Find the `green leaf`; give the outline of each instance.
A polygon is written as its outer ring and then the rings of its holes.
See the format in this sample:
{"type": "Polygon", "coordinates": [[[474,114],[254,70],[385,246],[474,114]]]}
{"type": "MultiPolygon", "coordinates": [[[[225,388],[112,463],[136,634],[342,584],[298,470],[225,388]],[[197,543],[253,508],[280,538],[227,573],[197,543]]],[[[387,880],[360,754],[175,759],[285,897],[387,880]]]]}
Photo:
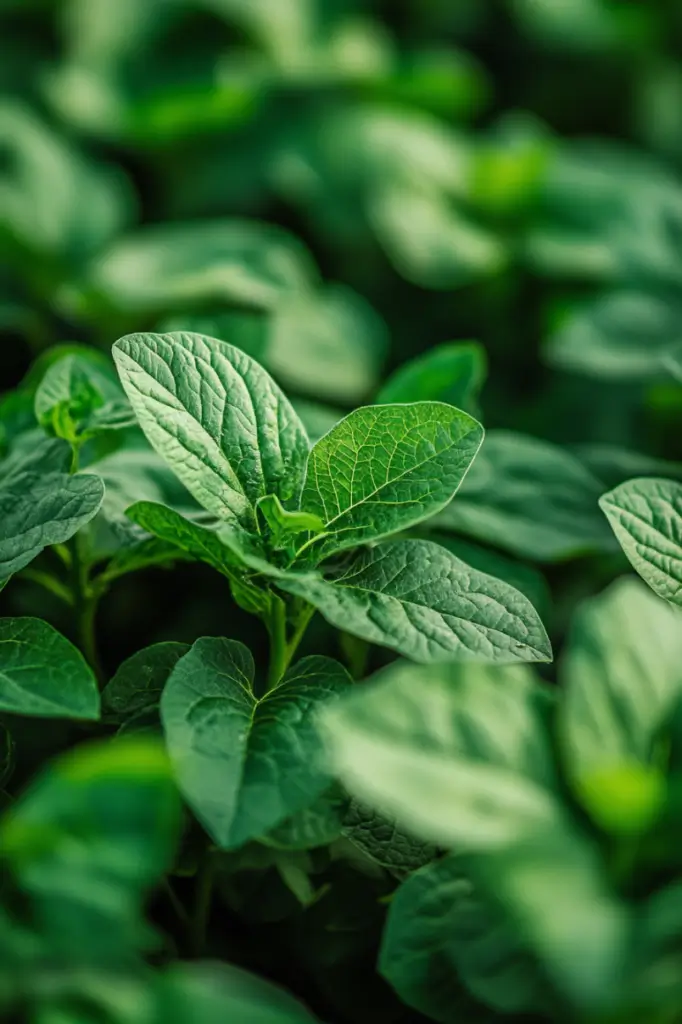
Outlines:
{"type": "Polygon", "coordinates": [[[392,168],[392,177],[376,185],[369,198],[369,209],[372,226],[382,247],[398,273],[407,280],[421,288],[444,290],[458,289],[475,280],[499,274],[509,260],[505,242],[487,228],[480,226],[452,203],[448,197],[436,189],[426,186],[423,181],[415,182],[396,179],[392,168]]]}
{"type": "Polygon", "coordinates": [[[272,534],[275,547],[284,546],[302,532],[321,533],[324,529],[324,523],[320,517],[303,511],[290,512],[284,509],[277,495],[268,495],[258,500],[257,511],[261,513],[272,534]]]}
{"type": "Polygon", "coordinates": [[[316,1024],[316,1019],[296,1000],[282,989],[237,967],[223,963],[219,964],[177,965],[166,972],[158,986],[157,1019],[172,1024],[183,1024],[190,1020],[195,1024],[225,1024],[229,1021],[239,1024],[316,1024]]]}
{"type": "Polygon", "coordinates": [[[456,498],[431,525],[439,529],[449,529],[502,549],[515,556],[539,562],[556,562],[588,553],[614,550],[613,542],[598,512],[598,501],[603,488],[600,481],[591,475],[573,454],[557,446],[524,435],[503,431],[489,432],[479,455],[456,498]]]}
{"type": "Polygon", "coordinates": [[[0,618],[0,710],[18,714],[45,717],[97,720],[100,713],[100,698],[95,677],[79,651],[47,623],[35,618],[0,618]]]}
{"type": "Polygon", "coordinates": [[[560,705],[559,731],[567,772],[584,804],[603,825],[617,831],[642,830],[644,819],[660,810],[662,792],[656,773],[649,770],[656,762],[658,741],[662,730],[682,697],[682,618],[679,612],[654,594],[637,579],[623,578],[597,597],[583,604],[574,618],[566,651],[559,665],[564,698],[560,705]]]}
{"type": "Polygon", "coordinates": [[[166,756],[159,741],[137,737],[76,748],[47,770],[0,822],[0,850],[31,909],[30,921],[48,947],[49,957],[57,972],[63,962],[71,967],[93,963],[111,969],[129,966],[140,947],[149,945],[150,934],[140,915],[143,897],[171,865],[178,833],[179,819],[178,798],[166,756]]]}
{"type": "Polygon", "coordinates": [[[102,702],[103,712],[108,716],[113,716],[119,721],[135,716],[159,705],[161,693],[172,671],[183,656],[189,652],[190,646],[184,643],[160,642],[137,652],[121,664],[115,674],[102,692],[102,702]]]}
{"type": "Polygon", "coordinates": [[[113,366],[102,366],[100,360],[78,352],[69,352],[61,358],[51,363],[37,388],[34,403],[36,418],[44,428],[72,443],[79,439],[83,440],[105,430],[125,428],[135,423],[134,416],[116,379],[113,366]]]}
{"type": "Polygon", "coordinates": [[[675,604],[682,605],[682,483],[660,478],[642,478],[628,481],[604,495],[600,500],[600,505],[627,557],[635,569],[658,595],[675,604]]]}
{"type": "Polygon", "coordinates": [[[483,896],[493,901],[508,923],[512,935],[521,936],[524,946],[534,957],[557,992],[553,999],[566,999],[576,1019],[608,1019],[617,1006],[629,1008],[628,991],[633,969],[633,914],[631,909],[612,889],[598,848],[574,829],[559,826],[549,830],[539,829],[524,842],[469,858],[473,876],[483,896]]]}
{"type": "Polygon", "coordinates": [[[438,402],[422,402],[409,405],[388,405],[361,408],[352,413],[316,443],[310,454],[301,506],[322,519],[328,534],[315,548],[318,558],[403,530],[440,511],[451,499],[461,483],[481,444],[484,430],[475,419],[454,408],[438,402]]]}
{"type": "Polygon", "coordinates": [[[468,540],[451,535],[428,531],[428,538],[443,547],[472,568],[506,582],[526,596],[543,618],[549,611],[552,601],[548,583],[540,571],[536,568],[468,540]]]}
{"type": "Polygon", "coordinates": [[[451,855],[420,869],[400,886],[391,902],[380,955],[379,969],[405,1003],[441,1024],[456,1024],[463,1020],[478,1020],[482,1011],[472,1004],[462,982],[477,999],[501,1013],[528,1013],[541,1009],[546,995],[539,970],[523,946],[521,935],[486,896],[480,892],[472,878],[466,858],[451,855]]]}
{"type": "Polygon", "coordinates": [[[0,487],[0,580],[5,578],[25,567],[48,546],[63,543],[73,536],[98,513],[104,496],[104,486],[99,478],[90,474],[67,475],[59,473],[40,474],[28,473],[14,477],[8,486],[0,487]]]}
{"type": "Polygon", "coordinates": [[[367,399],[377,384],[387,348],[387,330],[380,317],[362,297],[344,286],[333,285],[324,290],[308,291],[288,294],[279,302],[273,313],[263,362],[284,386],[326,400],[350,404],[367,399]]]}
{"type": "Polygon", "coordinates": [[[343,813],[348,800],[343,795],[332,790],[324,794],[308,807],[303,809],[277,826],[266,835],[260,838],[260,842],[279,849],[290,850],[307,850],[329,845],[340,837],[343,823],[343,813]]]}
{"type": "Polygon", "coordinates": [[[5,786],[13,774],[15,759],[15,744],[11,733],[6,723],[0,723],[0,786],[5,786]]]}
{"type": "Polygon", "coordinates": [[[682,305],[676,305],[666,297],[632,290],[615,292],[600,296],[572,312],[551,339],[547,351],[548,362],[562,369],[586,374],[601,379],[628,380],[638,381],[662,376],[662,361],[667,351],[682,340],[682,305]]]}
{"type": "Polygon", "coordinates": [[[254,506],[259,497],[274,493],[285,503],[299,499],[309,446],[305,431],[289,402],[263,369],[248,356],[224,342],[197,335],[195,334],[131,335],[118,341],[113,351],[122,381],[141,425],[153,447],[162,455],[201,505],[218,517],[237,521],[246,528],[254,527],[254,506]]]}
{"type": "MultiPolygon", "coordinates": [[[[239,562],[215,530],[193,522],[167,506],[149,502],[139,502],[128,509],[127,514],[131,520],[165,544],[168,552],[174,547],[185,553],[195,560],[205,562],[229,579],[234,600],[246,610],[256,614],[263,614],[268,611],[270,599],[268,594],[242,577],[239,562]]],[[[151,558],[154,553],[148,549],[147,558],[151,558]]],[[[164,558],[163,549],[158,556],[164,558]]]]}
{"type": "Polygon", "coordinates": [[[453,660],[504,661],[551,661],[551,645],[537,613],[526,597],[507,583],[472,569],[440,546],[423,540],[391,541],[372,549],[361,551],[350,563],[325,578],[315,572],[307,575],[283,574],[276,580],[279,587],[312,603],[332,625],[377,644],[393,648],[413,660],[423,663],[453,660]]]}
{"type": "Polygon", "coordinates": [[[487,361],[485,349],[477,342],[459,342],[440,345],[401,366],[384,384],[379,390],[376,401],[380,404],[426,401],[441,401],[477,415],[477,400],[487,374],[487,361]]]}
{"type": "Polygon", "coordinates": [[[343,819],[343,833],[352,843],[383,867],[399,878],[405,877],[435,858],[437,851],[435,846],[421,841],[406,833],[393,820],[382,815],[353,799],[343,819]]]}
{"type": "Polygon", "coordinates": [[[534,832],[561,824],[564,812],[552,792],[555,772],[545,720],[545,694],[525,666],[506,667],[450,665],[428,668],[405,665],[387,668],[374,682],[357,689],[319,715],[336,775],[353,796],[398,822],[404,829],[425,841],[465,849],[483,849],[504,846],[534,832]]]}
{"type": "Polygon", "coordinates": [[[190,652],[176,666],[163,693],[161,704],[162,721],[169,751],[182,792],[213,839],[221,848],[235,848],[264,834],[311,803],[330,785],[330,778],[322,762],[320,741],[312,720],[316,709],[342,692],[351,680],[341,665],[327,658],[308,657],[289,670],[279,685],[259,699],[253,693],[254,664],[248,649],[234,641],[207,638],[197,641],[190,652]]]}
{"type": "Polygon", "coordinates": [[[145,226],[134,234],[120,239],[93,264],[84,283],[87,291],[92,290],[117,309],[130,314],[160,313],[197,304],[219,302],[259,309],[271,309],[285,293],[305,290],[317,279],[317,272],[306,249],[296,238],[276,226],[252,221],[233,219],[145,226]]]}

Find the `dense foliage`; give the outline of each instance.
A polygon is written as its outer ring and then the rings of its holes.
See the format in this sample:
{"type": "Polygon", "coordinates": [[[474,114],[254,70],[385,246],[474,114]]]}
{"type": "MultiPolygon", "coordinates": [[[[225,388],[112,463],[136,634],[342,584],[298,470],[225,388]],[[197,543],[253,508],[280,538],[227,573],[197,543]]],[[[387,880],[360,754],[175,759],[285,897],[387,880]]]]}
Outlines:
{"type": "Polygon", "coordinates": [[[0,602],[0,1017],[43,1024],[469,1024],[507,1019],[598,1024],[682,1022],[682,304],[682,6],[664,0],[0,0],[0,602]]]}

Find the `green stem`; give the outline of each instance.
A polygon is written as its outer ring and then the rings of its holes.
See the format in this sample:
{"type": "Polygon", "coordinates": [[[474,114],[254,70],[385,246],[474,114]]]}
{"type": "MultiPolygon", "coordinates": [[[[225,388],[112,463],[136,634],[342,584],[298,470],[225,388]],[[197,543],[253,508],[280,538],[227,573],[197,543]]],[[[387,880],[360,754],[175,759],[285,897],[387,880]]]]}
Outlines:
{"type": "Polygon", "coordinates": [[[71,573],[73,601],[79,647],[94,673],[99,683],[103,684],[104,678],[96,642],[95,623],[99,594],[91,588],[89,580],[89,569],[82,557],[80,538],[77,534],[70,543],[71,557],[71,573]]]}
{"type": "Polygon", "coordinates": [[[53,594],[66,603],[70,605],[74,605],[73,595],[67,586],[59,580],[42,571],[31,568],[28,568],[21,571],[20,575],[22,579],[26,579],[39,585],[53,594]]]}
{"type": "Polygon", "coordinates": [[[163,889],[176,915],[183,926],[189,929],[191,923],[186,910],[183,904],[174,889],[170,879],[166,877],[163,883],[163,889]]]}
{"type": "Polygon", "coordinates": [[[201,957],[204,952],[210,915],[215,869],[215,865],[211,850],[206,850],[197,878],[194,910],[191,922],[191,945],[194,956],[201,957]]]}
{"type": "Polygon", "coordinates": [[[273,689],[280,681],[288,666],[288,660],[287,656],[288,648],[286,633],[286,606],[283,600],[277,596],[273,595],[271,611],[268,627],[270,638],[270,658],[267,682],[267,691],[273,689]]]}

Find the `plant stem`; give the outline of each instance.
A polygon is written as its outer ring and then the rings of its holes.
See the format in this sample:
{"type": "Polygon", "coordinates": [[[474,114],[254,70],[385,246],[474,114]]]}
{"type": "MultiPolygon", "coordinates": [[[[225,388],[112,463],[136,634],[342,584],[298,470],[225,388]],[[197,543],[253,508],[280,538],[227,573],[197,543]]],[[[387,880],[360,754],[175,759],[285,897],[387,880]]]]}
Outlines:
{"type": "Polygon", "coordinates": [[[194,956],[201,957],[204,952],[211,907],[211,902],[215,870],[215,866],[211,851],[207,849],[200,867],[197,878],[194,911],[191,922],[191,945],[194,956]]]}
{"type": "Polygon", "coordinates": [[[97,648],[95,633],[95,621],[99,596],[90,586],[88,568],[82,557],[80,539],[77,534],[70,543],[72,561],[71,568],[72,591],[79,647],[101,685],[105,681],[97,648]]]}
{"type": "Polygon", "coordinates": [[[286,606],[283,600],[273,594],[273,600],[268,628],[270,637],[270,658],[267,682],[267,691],[273,689],[279,682],[288,666],[288,647],[286,633],[286,606]]]}
{"type": "Polygon", "coordinates": [[[190,927],[190,919],[184,906],[174,889],[170,879],[166,877],[163,883],[163,889],[175,913],[182,925],[188,928],[190,927]]]}
{"type": "Polygon", "coordinates": [[[69,605],[74,605],[73,595],[67,586],[59,580],[42,571],[28,568],[21,571],[20,577],[35,583],[47,590],[69,605]]]}

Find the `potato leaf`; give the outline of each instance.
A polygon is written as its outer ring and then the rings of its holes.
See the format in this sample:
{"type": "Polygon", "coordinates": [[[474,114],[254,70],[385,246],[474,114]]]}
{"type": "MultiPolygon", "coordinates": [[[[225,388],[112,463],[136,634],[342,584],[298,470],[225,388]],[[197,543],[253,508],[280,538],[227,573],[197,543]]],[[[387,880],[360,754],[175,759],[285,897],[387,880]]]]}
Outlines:
{"type": "Polygon", "coordinates": [[[498,848],[561,822],[564,813],[554,794],[554,769],[544,718],[544,693],[525,667],[495,669],[491,666],[450,666],[426,668],[414,666],[389,667],[372,683],[355,690],[318,715],[336,774],[353,796],[390,817],[415,836],[438,845],[472,849],[498,848]]]}
{"type": "Polygon", "coordinates": [[[440,511],[451,499],[461,483],[481,444],[484,430],[475,419],[454,408],[438,402],[421,402],[408,405],[387,405],[361,408],[350,414],[316,443],[310,454],[301,506],[322,519],[327,535],[314,545],[318,558],[403,530],[440,511]]]}
{"type": "Polygon", "coordinates": [[[199,335],[178,333],[162,335],[130,335],[116,342],[114,354],[125,390],[152,446],[163,456],[198,502],[215,515],[235,521],[247,528],[254,528],[254,507],[257,500],[267,494],[276,494],[284,504],[299,499],[309,445],[304,429],[288,400],[256,361],[226,343],[199,335]]]}
{"type": "Polygon", "coordinates": [[[551,645],[541,622],[529,599],[506,583],[473,569],[437,544],[419,540],[391,541],[360,553],[348,565],[325,577],[317,573],[301,574],[281,573],[277,581],[279,587],[313,603],[330,623],[369,641],[392,648],[421,663],[453,660],[504,661],[551,661],[551,645]]]}
{"type": "Polygon", "coordinates": [[[330,777],[322,761],[320,740],[312,720],[317,709],[343,691],[351,680],[341,665],[327,658],[307,657],[287,672],[279,685],[258,699],[253,692],[254,664],[248,649],[235,641],[206,638],[198,640],[172,673],[161,699],[162,722],[169,751],[181,789],[197,816],[218,846],[230,850],[262,835],[314,801],[330,785],[330,777]]]}
{"type": "Polygon", "coordinates": [[[378,404],[424,401],[441,401],[477,415],[477,399],[486,377],[487,365],[485,349],[477,342],[459,342],[440,345],[400,367],[381,387],[376,400],[378,404]]]}
{"type": "Polygon", "coordinates": [[[522,1013],[540,1009],[545,986],[537,965],[524,947],[520,936],[491,900],[481,893],[473,880],[465,857],[451,855],[421,868],[400,886],[391,904],[383,939],[379,965],[381,972],[405,1002],[430,1018],[443,1024],[456,1024],[463,1019],[480,1019],[480,1007],[469,1006],[464,982],[471,994],[500,1013],[522,1013]]]}
{"type": "Polygon", "coordinates": [[[79,651],[67,640],[47,623],[38,618],[0,618],[0,710],[17,714],[43,717],[97,720],[100,713],[100,697],[95,677],[79,651]]]}
{"type": "Polygon", "coordinates": [[[654,477],[627,481],[601,497],[600,505],[627,557],[635,569],[659,596],[675,604],[682,605],[682,483],[654,477]]]}
{"type": "Polygon", "coordinates": [[[84,473],[71,476],[60,473],[28,473],[15,476],[8,486],[0,487],[0,579],[4,579],[28,565],[45,547],[66,542],[97,514],[104,498],[104,486],[100,478],[90,473],[84,473]]]}

